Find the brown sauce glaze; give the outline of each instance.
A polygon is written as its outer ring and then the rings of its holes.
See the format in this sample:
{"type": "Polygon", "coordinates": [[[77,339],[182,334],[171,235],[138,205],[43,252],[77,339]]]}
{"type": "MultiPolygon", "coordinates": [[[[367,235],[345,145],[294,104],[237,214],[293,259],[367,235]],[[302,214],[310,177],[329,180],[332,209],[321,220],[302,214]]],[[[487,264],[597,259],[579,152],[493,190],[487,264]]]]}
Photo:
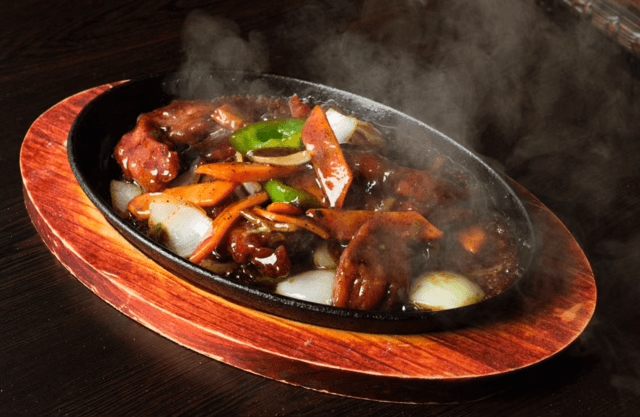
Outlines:
{"type": "MultiPolygon", "coordinates": [[[[479,196],[483,191],[473,177],[445,157],[435,156],[420,167],[409,167],[387,157],[384,146],[370,144],[362,133],[358,130],[350,144],[342,144],[341,148],[353,178],[341,211],[369,211],[377,214],[372,216],[363,215],[357,224],[341,225],[339,220],[304,215],[296,216],[328,230],[353,229],[351,242],[335,238],[343,234],[329,232],[330,247],[338,263],[334,291],[334,305],[343,308],[392,311],[411,308],[407,295],[412,279],[424,272],[444,270],[464,275],[481,287],[487,299],[506,291],[518,275],[518,250],[506,220],[486,212],[488,198],[479,196]],[[378,214],[386,212],[414,212],[424,217],[430,225],[442,232],[442,238],[417,229],[416,225],[397,217],[392,219],[378,214]]],[[[228,97],[209,102],[176,101],[165,107],[141,116],[134,130],[123,137],[113,154],[122,168],[124,180],[137,183],[147,192],[158,192],[172,186],[172,182],[193,164],[235,162],[239,156],[229,140],[234,131],[261,121],[291,119],[309,113],[307,105],[296,97],[289,99],[258,97],[228,97]]],[[[203,265],[221,264],[227,277],[269,289],[288,276],[314,267],[310,255],[323,238],[299,225],[281,226],[278,220],[256,219],[250,210],[241,214],[203,265]]],[[[327,204],[321,183],[309,161],[293,174],[280,180],[286,185],[306,191],[325,208],[327,204]]],[[[227,207],[248,195],[249,189],[239,184],[235,192],[217,206],[204,209],[214,219],[227,207]]],[[[199,182],[214,181],[204,175],[193,180],[199,182]]]]}

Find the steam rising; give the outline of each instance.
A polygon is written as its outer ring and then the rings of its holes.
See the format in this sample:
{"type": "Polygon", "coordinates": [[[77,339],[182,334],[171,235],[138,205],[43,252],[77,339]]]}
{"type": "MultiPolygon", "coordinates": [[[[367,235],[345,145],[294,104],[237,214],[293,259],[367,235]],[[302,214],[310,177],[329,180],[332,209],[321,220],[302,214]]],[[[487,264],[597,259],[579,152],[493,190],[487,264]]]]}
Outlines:
{"type": "MultiPolygon", "coordinates": [[[[200,82],[212,68],[273,72],[326,84],[382,102],[416,117],[471,148],[526,187],[560,216],[577,238],[592,261],[597,276],[602,306],[586,340],[593,344],[589,351],[627,349],[633,341],[623,340],[616,330],[640,319],[640,302],[638,216],[640,141],[640,121],[639,82],[627,71],[623,53],[587,23],[566,16],[562,10],[549,14],[535,3],[504,0],[464,1],[460,0],[434,1],[424,0],[343,2],[337,1],[308,1],[282,21],[260,33],[242,33],[234,22],[197,13],[188,18],[185,33],[185,64],[180,74],[191,78],[187,93],[197,91],[200,82]],[[624,216],[612,219],[608,210],[613,206],[624,216]],[[278,55],[270,57],[271,45],[278,45],[278,55]]],[[[618,388],[639,386],[640,365],[635,351],[624,365],[611,357],[612,385],[618,388]]]]}
{"type": "Polygon", "coordinates": [[[241,37],[239,27],[234,23],[226,19],[209,16],[200,12],[194,12],[186,19],[184,35],[185,55],[186,59],[178,75],[181,79],[189,81],[180,85],[179,95],[186,97],[214,97],[225,92],[225,87],[208,77],[212,70],[233,70],[257,72],[265,72],[268,68],[268,60],[266,42],[264,36],[256,32],[249,33],[246,38],[241,37]]]}

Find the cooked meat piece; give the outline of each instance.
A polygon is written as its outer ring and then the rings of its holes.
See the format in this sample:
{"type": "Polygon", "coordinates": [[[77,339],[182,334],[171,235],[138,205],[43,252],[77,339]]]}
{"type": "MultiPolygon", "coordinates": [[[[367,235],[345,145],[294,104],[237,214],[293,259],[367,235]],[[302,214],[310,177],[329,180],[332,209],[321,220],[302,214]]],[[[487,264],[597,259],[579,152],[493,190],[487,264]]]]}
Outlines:
{"type": "Polygon", "coordinates": [[[275,250],[270,248],[258,248],[253,254],[251,262],[266,276],[273,278],[279,278],[288,276],[291,269],[291,262],[285,247],[281,245],[276,248],[275,250]]]}
{"type": "MultiPolygon", "coordinates": [[[[383,206],[389,204],[387,200],[393,199],[397,205],[393,207],[386,207],[387,210],[404,210],[399,207],[411,207],[411,210],[417,211],[428,217],[429,211],[436,207],[448,207],[468,199],[470,195],[470,190],[446,178],[442,178],[427,171],[403,167],[392,161],[369,149],[356,149],[345,149],[345,156],[355,176],[356,182],[362,189],[359,194],[367,194],[358,199],[352,196],[352,204],[365,204],[367,209],[384,210],[383,206]],[[372,196],[378,200],[378,204],[372,203],[367,195],[372,196]]],[[[354,186],[351,194],[358,194],[358,185],[354,186]]]]}
{"type": "Polygon", "coordinates": [[[236,150],[229,141],[229,138],[232,132],[221,128],[220,129],[212,133],[200,142],[190,147],[190,151],[195,152],[206,162],[210,163],[215,162],[230,162],[235,160],[236,150]]]}
{"type": "Polygon", "coordinates": [[[364,150],[356,148],[344,147],[343,152],[348,163],[355,177],[366,182],[369,188],[382,183],[389,174],[389,170],[392,169],[393,164],[385,158],[377,153],[369,149],[364,150]]]}
{"type": "Polygon", "coordinates": [[[404,167],[396,167],[389,179],[389,183],[393,186],[396,195],[413,200],[420,203],[425,207],[444,206],[467,199],[468,195],[468,191],[445,179],[436,177],[427,171],[422,171],[404,167]]]}
{"type": "Polygon", "coordinates": [[[163,190],[169,182],[177,176],[180,170],[180,160],[178,154],[172,150],[172,145],[155,139],[163,135],[162,131],[148,119],[141,119],[133,131],[123,136],[115,149],[115,157],[128,180],[134,180],[149,192],[154,192],[163,190]]]}
{"type": "Polygon", "coordinates": [[[289,275],[291,268],[291,263],[286,249],[282,244],[286,238],[282,233],[274,232],[260,232],[247,222],[232,230],[229,235],[228,249],[234,261],[239,264],[250,262],[263,274],[268,277],[277,278],[289,275]]]}
{"type": "MultiPolygon", "coordinates": [[[[518,249],[513,243],[514,239],[506,225],[499,220],[484,219],[471,227],[481,229],[484,236],[482,242],[477,244],[477,248],[471,251],[459,242],[459,235],[450,237],[446,243],[446,258],[436,261],[442,263],[443,268],[458,271],[468,276],[473,277],[477,284],[481,286],[488,299],[508,289],[518,275],[518,249]]],[[[464,229],[459,232],[463,233],[469,229],[464,229]]]]}
{"type": "Polygon", "coordinates": [[[482,287],[488,299],[503,292],[512,285],[519,273],[519,254],[517,246],[514,243],[514,239],[506,225],[501,221],[495,220],[485,223],[484,226],[488,236],[487,241],[475,257],[477,263],[477,267],[469,267],[467,273],[475,278],[476,282],[482,287]]]}
{"type": "Polygon", "coordinates": [[[184,144],[191,145],[199,142],[212,132],[219,128],[213,117],[214,112],[218,106],[208,102],[195,102],[175,101],[167,106],[142,116],[141,118],[146,118],[156,125],[161,127],[166,133],[168,140],[175,144],[184,144]]]}
{"type": "Polygon", "coordinates": [[[360,228],[341,256],[337,270],[333,295],[334,305],[338,307],[370,311],[374,309],[389,310],[406,299],[411,275],[411,263],[412,247],[428,234],[426,230],[416,230],[417,227],[426,228],[428,223],[418,224],[411,219],[408,220],[398,216],[391,217],[380,214],[373,217],[360,228]]]}

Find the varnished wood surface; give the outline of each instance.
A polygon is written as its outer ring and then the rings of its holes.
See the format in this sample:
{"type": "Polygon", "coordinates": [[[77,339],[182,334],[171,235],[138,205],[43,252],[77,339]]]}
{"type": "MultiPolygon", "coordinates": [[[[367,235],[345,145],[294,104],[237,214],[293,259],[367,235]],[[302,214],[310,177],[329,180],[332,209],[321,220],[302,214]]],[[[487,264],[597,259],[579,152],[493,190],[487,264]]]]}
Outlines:
{"type": "MultiPolygon", "coordinates": [[[[496,21],[497,14],[465,14],[476,2],[397,2],[407,7],[390,6],[388,2],[288,1],[205,1],[189,0],[142,2],[37,2],[28,0],[0,5],[0,114],[3,122],[0,171],[3,182],[0,210],[0,414],[9,415],[447,415],[636,415],[640,405],[640,292],[638,288],[639,250],[640,178],[637,167],[640,129],[637,63],[550,1],[532,5],[536,26],[511,18],[496,21]],[[23,197],[18,158],[24,136],[37,117],[64,98],[105,83],[177,69],[183,60],[182,31],[186,16],[195,8],[226,17],[237,23],[240,36],[261,35],[269,46],[269,71],[329,83],[400,107],[454,136],[464,134],[479,152],[489,156],[561,218],[575,236],[594,267],[599,293],[596,315],[586,332],[566,351],[508,379],[494,380],[486,398],[444,405],[396,405],[337,397],[272,381],[207,358],[162,337],[126,317],[84,287],[52,255],[30,222],[23,197]],[[350,66],[349,58],[361,54],[394,69],[383,74],[463,68],[446,80],[474,90],[461,88],[439,107],[450,113],[474,110],[468,107],[470,98],[485,99],[476,124],[449,124],[430,106],[384,99],[397,89],[409,96],[419,90],[388,82],[372,84],[329,77],[323,66],[302,66],[302,60],[324,40],[335,46],[340,34],[355,32],[362,36],[343,38],[344,62],[331,61],[333,75],[350,66]],[[454,31],[447,25],[461,20],[471,25],[490,20],[496,29],[505,26],[506,35],[474,38],[473,31],[454,31]],[[439,38],[464,40],[444,59],[441,53],[439,38]],[[464,46],[481,48],[474,60],[456,60],[464,46]],[[527,33],[527,49],[509,49],[509,39],[527,33]],[[518,117],[498,111],[494,105],[504,101],[520,109],[518,117]],[[488,65],[499,76],[476,77],[480,64],[488,65]],[[389,46],[395,53],[387,56],[369,45],[389,46]],[[416,31],[416,36],[393,37],[400,29],[416,31]],[[429,7],[432,14],[411,12],[413,7],[429,7]],[[524,72],[521,60],[529,62],[524,72]]],[[[495,10],[513,11],[506,2],[496,2],[495,10]]],[[[434,88],[425,97],[441,97],[434,88]]]]}
{"type": "Polygon", "coordinates": [[[69,166],[65,144],[74,120],[85,105],[113,85],[106,85],[84,92],[64,100],[41,116],[30,129],[23,143],[20,159],[26,204],[34,225],[51,251],[87,287],[122,313],[171,340],[221,362],[276,380],[324,392],[359,398],[397,402],[426,403],[449,402],[463,398],[455,391],[464,390],[470,381],[481,386],[488,377],[502,376],[530,367],[562,351],[582,333],[592,318],[596,302],[595,280],[586,257],[575,240],[554,215],[525,190],[521,191],[538,230],[542,244],[538,268],[528,278],[525,301],[495,314],[497,319],[453,331],[414,335],[377,335],[343,331],[299,323],[242,307],[193,286],[154,263],[117,234],[83,193],[69,166]],[[438,387],[438,396],[429,390],[438,387]]]}

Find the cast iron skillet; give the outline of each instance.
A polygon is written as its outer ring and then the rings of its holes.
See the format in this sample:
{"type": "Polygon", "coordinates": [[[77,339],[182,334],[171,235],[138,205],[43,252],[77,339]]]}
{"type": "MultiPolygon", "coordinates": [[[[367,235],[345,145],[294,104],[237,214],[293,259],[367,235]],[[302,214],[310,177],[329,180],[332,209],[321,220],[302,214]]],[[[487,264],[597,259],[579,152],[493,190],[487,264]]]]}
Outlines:
{"type": "Polygon", "coordinates": [[[183,279],[241,305],[289,319],[334,328],[359,332],[403,334],[447,330],[467,325],[476,325],[484,321],[507,319],[510,314],[516,314],[521,301],[522,285],[535,265],[536,255],[536,232],[530,217],[516,194],[507,184],[502,177],[470,152],[449,138],[423,123],[389,107],[356,95],[321,85],[279,76],[238,72],[215,72],[210,76],[195,82],[161,76],[124,83],[101,95],[85,107],[75,122],[68,140],[68,156],[74,173],[84,191],[105,217],[127,240],[159,264],[183,279]],[[121,178],[120,169],[112,155],[116,144],[124,134],[133,128],[139,115],[169,104],[176,97],[177,91],[181,91],[180,99],[211,98],[221,95],[262,94],[285,97],[297,94],[301,97],[311,97],[315,103],[330,102],[384,128],[399,133],[392,142],[397,155],[402,155],[408,165],[418,162],[435,149],[475,174],[476,178],[491,192],[499,210],[508,216],[510,225],[518,238],[522,273],[513,285],[501,295],[480,303],[461,308],[436,312],[389,313],[348,310],[293,299],[243,285],[216,275],[174,254],[140,233],[111,209],[109,181],[121,178]]]}

